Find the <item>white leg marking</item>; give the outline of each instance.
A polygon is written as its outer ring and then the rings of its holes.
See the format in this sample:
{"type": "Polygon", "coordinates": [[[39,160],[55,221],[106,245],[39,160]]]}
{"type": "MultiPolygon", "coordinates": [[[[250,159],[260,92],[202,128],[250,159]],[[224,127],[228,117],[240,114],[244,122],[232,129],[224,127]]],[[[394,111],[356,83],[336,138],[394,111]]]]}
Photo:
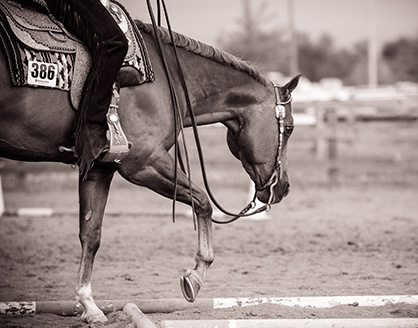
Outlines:
{"type": "Polygon", "coordinates": [[[76,300],[81,303],[84,309],[81,319],[89,323],[98,322],[106,322],[107,319],[103,312],[98,308],[93,299],[91,285],[90,283],[84,286],[83,286],[76,291],[76,300]]]}

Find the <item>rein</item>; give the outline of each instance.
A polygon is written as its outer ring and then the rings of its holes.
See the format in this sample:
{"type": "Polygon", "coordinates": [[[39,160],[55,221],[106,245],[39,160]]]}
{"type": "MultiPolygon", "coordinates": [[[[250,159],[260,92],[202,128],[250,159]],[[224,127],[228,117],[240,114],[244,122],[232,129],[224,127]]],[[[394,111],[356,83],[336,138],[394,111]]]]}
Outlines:
{"type": "MultiPolygon", "coordinates": [[[[194,203],[192,195],[190,166],[188,156],[187,149],[185,144],[183,119],[179,107],[178,99],[170,73],[163,49],[162,42],[159,35],[152,7],[149,0],[147,0],[147,4],[155,35],[162,62],[166,73],[172,101],[174,113],[174,146],[175,158],[174,183],[175,183],[172,207],[172,212],[173,222],[175,222],[175,208],[178,185],[177,181],[178,173],[178,164],[179,162],[184,173],[185,172],[183,163],[181,157],[180,150],[177,137],[179,130],[182,136],[187,165],[187,174],[189,181],[189,190],[191,197],[191,204],[195,227],[196,229],[196,220],[194,208],[194,203]],[[180,128],[178,128],[178,123],[180,123],[180,128]]],[[[158,20],[158,26],[161,26],[161,2],[163,7],[166,21],[172,42],[181,82],[186,96],[186,100],[188,108],[191,108],[190,100],[188,95],[187,88],[179,60],[176,47],[174,43],[174,38],[172,34],[171,26],[169,20],[164,0],[157,0],[158,20]]]]}
{"type": "MultiPolygon", "coordinates": [[[[274,188],[282,177],[281,161],[284,127],[285,109],[284,105],[291,103],[291,98],[283,103],[280,99],[279,90],[279,86],[273,83],[276,101],[275,114],[279,124],[279,143],[276,160],[271,177],[261,189],[255,191],[252,201],[237,214],[225,210],[215,198],[210,188],[207,177],[203,154],[194,113],[191,103],[186,81],[184,75],[175,44],[164,0],[157,0],[158,10],[158,26],[160,26],[160,1],[163,8],[169,34],[171,38],[178,71],[192,125],[193,132],[201,168],[201,172],[204,184],[209,197],[215,206],[222,212],[233,218],[223,221],[218,220],[211,218],[212,222],[219,224],[228,224],[233,222],[242,217],[248,217],[260,213],[264,211],[268,212],[274,199],[274,188]],[[248,210],[255,208],[256,192],[267,188],[271,189],[268,203],[248,214],[248,210]],[[279,171],[279,177],[278,179],[277,168],[279,171]]],[[[193,197],[191,186],[190,167],[183,132],[183,120],[180,111],[176,93],[173,82],[171,78],[160,38],[154,16],[150,0],[147,0],[148,8],[161,57],[167,77],[174,109],[175,125],[175,182],[175,190],[173,200],[173,222],[175,218],[175,206],[177,190],[177,162],[183,167],[179,150],[177,135],[178,130],[177,123],[178,116],[180,123],[180,129],[183,139],[183,145],[185,150],[188,172],[190,193],[194,220],[196,228],[196,222],[193,197]]]]}

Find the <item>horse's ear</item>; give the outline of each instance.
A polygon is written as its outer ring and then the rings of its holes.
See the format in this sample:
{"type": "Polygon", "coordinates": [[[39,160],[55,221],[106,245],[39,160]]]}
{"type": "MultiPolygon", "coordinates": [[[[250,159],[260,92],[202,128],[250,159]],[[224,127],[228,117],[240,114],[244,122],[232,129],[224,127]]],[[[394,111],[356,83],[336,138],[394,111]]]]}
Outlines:
{"type": "Polygon", "coordinates": [[[298,74],[290,80],[287,84],[282,87],[282,89],[285,95],[289,95],[290,93],[294,91],[294,90],[297,86],[299,82],[299,80],[302,74],[298,74]]]}

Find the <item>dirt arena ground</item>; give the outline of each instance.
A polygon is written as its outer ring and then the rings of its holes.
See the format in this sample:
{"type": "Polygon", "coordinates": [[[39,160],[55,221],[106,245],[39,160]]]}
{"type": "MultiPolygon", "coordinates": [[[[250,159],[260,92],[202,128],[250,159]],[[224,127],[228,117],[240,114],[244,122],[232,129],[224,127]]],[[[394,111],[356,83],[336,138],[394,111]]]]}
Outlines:
{"type": "MultiPolygon", "coordinates": [[[[294,150],[289,145],[289,165],[292,187],[290,195],[280,204],[273,207],[266,220],[243,220],[227,226],[214,226],[215,258],[199,297],[203,298],[222,297],[374,295],[418,295],[418,211],[417,122],[400,122],[396,123],[356,123],[354,143],[340,143],[337,177],[333,184],[328,181],[329,162],[315,160],[311,150],[304,146],[314,132],[306,128],[295,133],[294,150]]],[[[93,279],[93,289],[96,300],[125,299],[182,298],[178,278],[194,265],[197,239],[192,220],[186,208],[179,205],[176,223],[171,223],[171,202],[115,177],[103,228],[102,246],[97,254],[93,279]]],[[[23,176],[3,175],[7,211],[13,213],[18,207],[52,207],[59,213],[50,217],[21,217],[7,215],[0,218],[0,301],[35,301],[72,300],[74,283],[78,267],[80,248],[78,240],[77,193],[77,171],[61,168],[51,173],[34,173],[23,176]]],[[[188,310],[165,314],[148,315],[158,326],[162,319],[212,319],[394,317],[418,317],[418,307],[400,304],[373,308],[369,307],[341,306],[329,309],[303,308],[266,305],[225,310],[188,310]]],[[[216,133],[216,138],[206,138],[208,166],[216,194],[227,207],[238,210],[248,198],[248,180],[237,162],[225,158],[224,134],[216,133]]],[[[23,317],[0,316],[0,327],[100,327],[81,322],[79,318],[43,314],[23,317]]],[[[105,327],[126,327],[130,321],[122,312],[109,314],[109,323],[105,327]]]]}

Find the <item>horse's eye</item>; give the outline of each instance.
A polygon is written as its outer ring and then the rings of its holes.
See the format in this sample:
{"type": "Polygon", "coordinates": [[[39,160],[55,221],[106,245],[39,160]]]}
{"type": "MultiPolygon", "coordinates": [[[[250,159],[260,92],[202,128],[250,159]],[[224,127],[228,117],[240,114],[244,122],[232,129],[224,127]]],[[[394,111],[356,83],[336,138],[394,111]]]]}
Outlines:
{"type": "Polygon", "coordinates": [[[285,128],[285,132],[287,136],[290,136],[292,133],[294,129],[294,126],[288,126],[285,128]]]}

